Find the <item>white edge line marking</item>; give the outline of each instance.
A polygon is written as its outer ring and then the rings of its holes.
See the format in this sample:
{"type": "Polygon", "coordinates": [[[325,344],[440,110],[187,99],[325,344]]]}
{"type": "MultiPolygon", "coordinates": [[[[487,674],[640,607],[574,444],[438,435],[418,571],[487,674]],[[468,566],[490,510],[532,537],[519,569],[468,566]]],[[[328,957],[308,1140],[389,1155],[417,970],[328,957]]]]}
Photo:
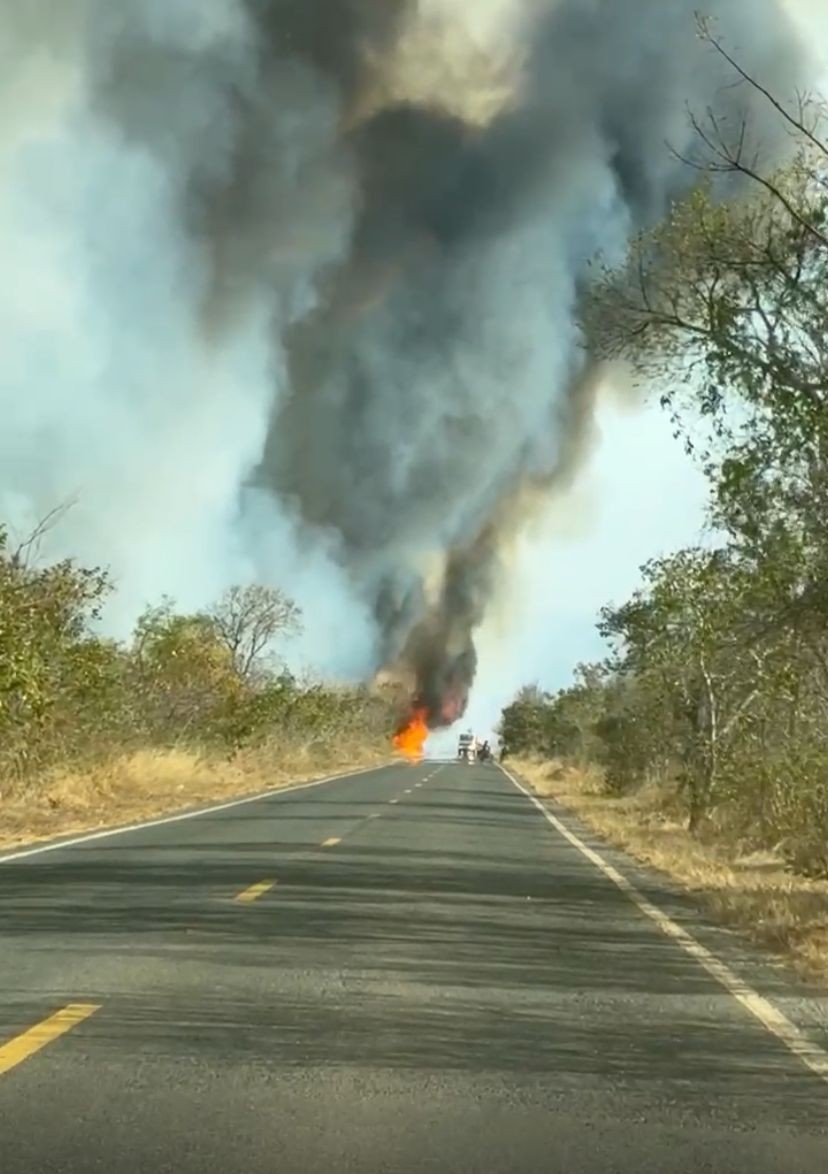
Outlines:
{"type": "Polygon", "coordinates": [[[306,782],[269,790],[253,795],[200,809],[109,829],[103,829],[76,837],[53,842],[0,856],[0,865],[36,855],[131,832],[196,818],[271,798],[275,798],[343,779],[377,772],[400,764],[388,763],[383,766],[366,768],[355,771],[345,772],[306,782]]]}
{"type": "Polygon", "coordinates": [[[649,918],[727,990],[737,1002],[759,1021],[766,1030],[777,1037],[810,1071],[823,1080],[828,1081],[828,1053],[811,1040],[771,1002],[751,987],[714,954],[651,902],[621,873],[585,844],[548,810],[544,803],[501,766],[501,771],[538,809],[555,830],[597,868],[645,915],[649,918]]]}

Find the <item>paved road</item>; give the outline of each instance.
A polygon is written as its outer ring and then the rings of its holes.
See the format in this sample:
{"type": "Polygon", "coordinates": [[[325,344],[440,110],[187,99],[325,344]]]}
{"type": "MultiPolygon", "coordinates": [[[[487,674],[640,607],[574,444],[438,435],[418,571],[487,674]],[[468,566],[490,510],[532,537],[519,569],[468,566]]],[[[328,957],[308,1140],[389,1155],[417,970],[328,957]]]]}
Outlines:
{"type": "MultiPolygon", "coordinates": [[[[353,1171],[362,1174],[619,1174],[819,1172],[828,1170],[828,1084],[813,1074],[548,822],[496,767],[428,764],[392,767],[200,816],[66,847],[0,865],[0,1070],[0,1166],[4,1174],[132,1170],[158,1174],[308,1174],[353,1171]]],[[[791,1010],[800,995],[749,957],[740,959],[791,1010]]],[[[687,925],[698,918],[651,879],[637,877],[687,925]]]]}

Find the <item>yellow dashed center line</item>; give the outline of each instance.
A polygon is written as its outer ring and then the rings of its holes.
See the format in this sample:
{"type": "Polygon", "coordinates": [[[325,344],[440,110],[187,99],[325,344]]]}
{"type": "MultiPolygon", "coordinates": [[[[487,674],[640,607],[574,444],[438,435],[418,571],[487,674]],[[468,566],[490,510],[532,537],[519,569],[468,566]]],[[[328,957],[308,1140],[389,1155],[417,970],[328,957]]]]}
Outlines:
{"type": "Polygon", "coordinates": [[[9,1071],[53,1041],[79,1024],[100,1009],[99,1004],[69,1004],[61,1010],[19,1035],[0,1047],[0,1075],[9,1071]]]}
{"type": "Polygon", "coordinates": [[[250,903],[256,900],[266,892],[273,888],[276,883],[276,880],[266,880],[257,883],[240,892],[235,898],[236,902],[246,903],[250,903]]]}
{"type": "Polygon", "coordinates": [[[322,842],[322,847],[333,847],[341,842],[341,837],[330,837],[322,842]]]}

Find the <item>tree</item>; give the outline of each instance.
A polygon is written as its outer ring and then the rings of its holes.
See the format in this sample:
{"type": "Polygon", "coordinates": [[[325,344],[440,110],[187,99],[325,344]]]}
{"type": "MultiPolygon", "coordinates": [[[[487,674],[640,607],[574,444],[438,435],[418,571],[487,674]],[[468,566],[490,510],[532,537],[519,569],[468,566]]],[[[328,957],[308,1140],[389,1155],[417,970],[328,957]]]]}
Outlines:
{"type": "Polygon", "coordinates": [[[3,548],[9,561],[17,567],[32,568],[37,561],[41,552],[42,543],[47,534],[56,527],[73,507],[75,503],[75,499],[68,499],[49,510],[39,519],[30,531],[10,549],[8,542],[8,528],[2,527],[4,541],[3,548]]]}
{"type": "Polygon", "coordinates": [[[816,764],[828,760],[824,731],[828,714],[828,531],[828,148],[824,105],[812,102],[789,107],[754,81],[703,23],[699,32],[730,65],[736,82],[759,91],[787,131],[792,150],[783,167],[768,168],[750,144],[750,127],[727,127],[712,108],[693,122],[706,159],[697,188],[655,230],[637,239],[622,270],[602,273],[583,320],[591,348],[604,358],[624,357],[645,380],[657,384],[679,430],[703,459],[712,486],[711,521],[726,538],[716,555],[686,552],[645,569],[646,588],[620,609],[604,614],[605,633],[622,637],[627,650],[623,670],[659,687],[673,704],[691,793],[691,823],[712,805],[747,803],[762,825],[804,829],[806,819],[826,827],[828,809],[816,764]],[[709,424],[702,448],[697,437],[699,419],[709,424]],[[798,778],[790,771],[793,760],[801,764],[798,778]]]}
{"type": "Polygon", "coordinates": [[[99,682],[99,661],[89,655],[92,637],[90,629],[111,587],[106,574],[96,568],[80,568],[69,559],[44,568],[32,567],[19,549],[7,554],[7,532],[0,527],[0,746],[9,767],[19,774],[47,760],[63,730],[71,728],[67,715],[99,682]]]}
{"type": "Polygon", "coordinates": [[[271,640],[298,629],[300,610],[279,592],[256,587],[232,589],[210,613],[181,614],[169,598],[143,611],[127,644],[101,637],[99,622],[112,587],[106,574],[97,568],[82,568],[69,559],[46,565],[40,557],[39,541],[59,515],[54,511],[27,538],[10,546],[5,528],[0,523],[0,788],[47,785],[53,770],[79,771],[138,750],[179,747],[201,754],[231,756],[244,749],[268,754],[270,762],[306,753],[336,761],[361,760],[387,746],[398,702],[387,690],[336,687],[271,669],[271,640]]]}
{"type": "Polygon", "coordinates": [[[250,681],[273,661],[273,649],[276,641],[298,634],[301,630],[302,610],[278,588],[261,585],[232,586],[206,614],[214,626],[220,640],[230,653],[237,673],[243,680],[250,681]]]}
{"type": "Polygon", "coordinates": [[[512,704],[504,708],[498,730],[502,745],[502,756],[526,754],[542,752],[546,749],[546,726],[548,696],[535,684],[526,686],[521,690],[512,704]]]}
{"type": "Polygon", "coordinates": [[[599,665],[579,665],[576,670],[576,681],[572,687],[553,694],[542,691],[537,684],[524,686],[512,703],[503,709],[499,729],[504,754],[568,757],[585,763],[597,753],[595,733],[596,724],[603,713],[603,693],[606,675],[604,667],[599,665]]]}
{"type": "Polygon", "coordinates": [[[687,416],[708,420],[710,428],[703,455],[714,489],[713,520],[760,557],[763,545],[775,543],[782,529],[797,540],[812,564],[811,579],[822,579],[828,567],[823,521],[828,507],[828,187],[828,137],[824,134],[826,109],[818,103],[800,103],[795,114],[748,75],[702,23],[701,34],[731,65],[736,83],[755,87],[775,111],[795,150],[782,168],[766,169],[750,144],[749,127],[727,128],[713,109],[693,121],[708,159],[698,186],[655,230],[638,238],[623,269],[604,272],[587,304],[583,322],[590,345],[601,357],[625,357],[645,379],[657,383],[680,431],[688,438],[687,416]],[[739,198],[722,199],[721,177],[740,179],[739,198]]]}
{"type": "Polygon", "coordinates": [[[682,760],[685,787],[689,795],[691,829],[697,826],[714,801],[723,753],[756,696],[765,653],[761,612],[755,605],[758,582],[731,551],[726,548],[710,551],[689,548],[671,557],[652,561],[642,568],[645,585],[622,607],[603,609],[599,630],[620,649],[615,666],[671,700],[670,730],[682,760]]]}
{"type": "Polygon", "coordinates": [[[136,624],[131,653],[135,686],[143,699],[142,706],[152,737],[178,742],[194,735],[208,737],[215,733],[219,716],[242,694],[242,682],[235,669],[232,655],[211,619],[204,615],[176,614],[172,600],[166,598],[161,604],[146,609],[136,624]]]}
{"type": "Polygon", "coordinates": [[[653,781],[672,790],[677,780],[691,828],[727,826],[742,841],[782,848],[798,869],[828,875],[828,446],[828,149],[823,108],[811,102],[789,108],[754,81],[702,23],[700,33],[732,67],[736,84],[753,86],[776,113],[793,149],[782,166],[767,167],[751,143],[750,127],[728,127],[712,108],[693,122],[707,160],[695,190],[656,228],[638,238],[620,271],[604,271],[585,307],[583,326],[588,347],[598,358],[623,358],[646,381],[657,386],[689,448],[702,458],[711,486],[710,519],[717,532],[717,548],[690,548],[642,567],[643,584],[626,602],[603,609],[599,627],[614,651],[604,675],[584,677],[546,702],[544,710],[505,711],[535,748],[573,758],[586,752],[603,767],[608,787],[623,792],[653,781]]]}

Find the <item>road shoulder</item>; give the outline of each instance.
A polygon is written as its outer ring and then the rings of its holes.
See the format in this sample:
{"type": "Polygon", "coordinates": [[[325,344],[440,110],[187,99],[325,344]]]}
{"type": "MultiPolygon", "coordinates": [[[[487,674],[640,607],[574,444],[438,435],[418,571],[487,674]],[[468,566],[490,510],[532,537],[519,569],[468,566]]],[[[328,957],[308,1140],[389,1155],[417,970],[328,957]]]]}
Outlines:
{"type": "Polygon", "coordinates": [[[26,840],[13,840],[5,842],[0,834],[0,865],[16,860],[80,843],[122,834],[136,830],[194,818],[350,777],[355,777],[386,769],[397,764],[395,759],[377,763],[345,765],[336,772],[309,776],[299,773],[264,789],[251,789],[228,795],[203,796],[198,802],[183,804],[180,797],[170,796],[170,802],[162,804],[149,814],[142,810],[142,817],[130,819],[128,812],[118,811],[125,819],[102,820],[95,822],[81,821],[68,828],[62,833],[26,840]]]}
{"type": "Polygon", "coordinates": [[[522,772],[510,765],[500,768],[539,810],[545,813],[550,824],[550,834],[564,834],[605,876],[609,883],[615,883],[636,904],[650,906],[659,916],[653,920],[682,946],[681,938],[689,938],[700,947],[698,954],[709,955],[731,974],[744,993],[765,1001],[793,1026],[794,1034],[802,1032],[807,1047],[814,1048],[815,1065],[823,1079],[828,1080],[828,996],[823,987],[802,977],[783,959],[761,950],[735,929],[714,923],[698,897],[682,888],[670,877],[643,863],[605,838],[570,809],[548,794],[538,795],[522,772]],[[676,928],[670,931],[665,923],[676,928]]]}

